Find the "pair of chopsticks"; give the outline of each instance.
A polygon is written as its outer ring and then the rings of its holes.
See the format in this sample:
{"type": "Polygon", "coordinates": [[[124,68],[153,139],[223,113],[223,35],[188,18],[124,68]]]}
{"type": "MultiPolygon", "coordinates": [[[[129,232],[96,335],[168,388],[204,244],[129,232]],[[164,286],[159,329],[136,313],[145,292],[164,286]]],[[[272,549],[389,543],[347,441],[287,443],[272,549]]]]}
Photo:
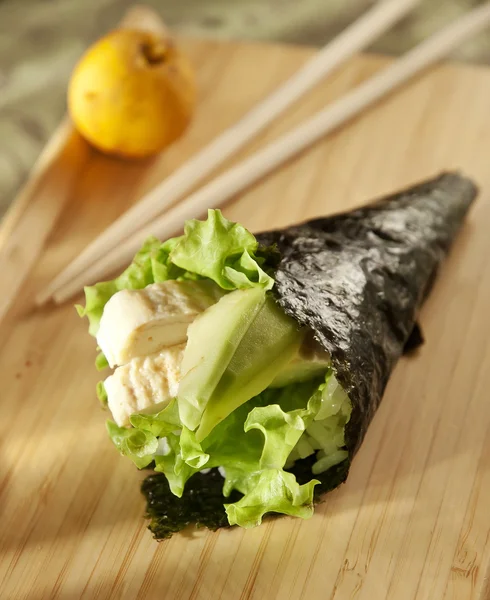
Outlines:
{"type": "Polygon", "coordinates": [[[446,56],[460,44],[490,24],[490,2],[468,13],[452,24],[420,44],[377,74],[291,131],[224,173],[180,203],[170,207],[225,160],[235,153],[267,125],[333,70],[354,54],[367,46],[415,6],[420,0],[383,0],[323,49],[290,79],[232,127],[226,131],[158,186],[116,221],[93,242],[36,297],[38,306],[51,299],[59,304],[81,291],[82,287],[104,278],[131,261],[145,239],[150,235],[166,239],[180,230],[185,220],[202,216],[210,206],[215,208],[356,115],[423,70],[446,56]]]}

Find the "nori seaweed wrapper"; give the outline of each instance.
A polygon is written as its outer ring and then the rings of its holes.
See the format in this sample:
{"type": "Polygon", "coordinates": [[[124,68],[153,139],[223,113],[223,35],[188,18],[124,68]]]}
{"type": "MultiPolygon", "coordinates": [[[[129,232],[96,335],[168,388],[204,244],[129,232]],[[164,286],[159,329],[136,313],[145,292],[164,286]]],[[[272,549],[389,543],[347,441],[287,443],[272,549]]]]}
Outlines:
{"type": "Polygon", "coordinates": [[[352,417],[346,428],[346,442],[351,455],[357,451],[380,401],[390,374],[413,330],[419,309],[426,296],[477,192],[475,184],[458,174],[448,173],[354,211],[315,220],[283,230],[257,236],[262,244],[277,244],[282,258],[275,272],[275,289],[279,303],[297,322],[310,327],[321,344],[330,354],[337,378],[349,396],[353,405],[352,417]]]}
{"type": "MultiPolygon", "coordinates": [[[[477,188],[472,181],[456,173],[444,173],[438,177],[355,210],[306,222],[289,228],[256,235],[261,245],[276,246],[280,253],[280,260],[276,267],[274,292],[282,308],[301,325],[312,329],[316,338],[330,355],[337,378],[349,396],[353,408],[351,418],[346,427],[346,442],[350,458],[357,452],[380,402],[389,377],[404,349],[411,350],[423,341],[416,319],[421,305],[428,294],[441,265],[477,193],[477,188]]],[[[162,490],[164,475],[156,475],[147,479],[142,488],[148,501],[147,512],[152,521],[150,527],[156,537],[164,537],[193,521],[214,529],[227,525],[224,509],[217,506],[230,500],[221,496],[222,481],[216,472],[205,486],[203,476],[192,484],[192,477],[181,500],[162,490]],[[200,493],[204,515],[198,520],[193,496],[200,493]],[[177,521],[171,530],[166,529],[164,523],[172,513],[177,521]],[[206,493],[210,501],[206,509],[206,493]]],[[[346,480],[350,459],[315,478],[322,481],[316,488],[317,497],[346,480]]],[[[296,462],[292,470],[300,483],[311,480],[311,458],[296,462]]]]}

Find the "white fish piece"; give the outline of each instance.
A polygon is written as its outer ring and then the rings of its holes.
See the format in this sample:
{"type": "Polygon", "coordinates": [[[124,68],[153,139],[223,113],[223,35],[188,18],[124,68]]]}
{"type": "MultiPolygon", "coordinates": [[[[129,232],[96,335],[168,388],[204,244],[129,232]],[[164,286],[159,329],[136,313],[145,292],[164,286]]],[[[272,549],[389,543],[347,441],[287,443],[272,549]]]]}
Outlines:
{"type": "Polygon", "coordinates": [[[112,368],[126,363],[136,357],[146,356],[158,352],[164,348],[186,342],[188,326],[199,314],[217,302],[224,293],[213,281],[177,281],[172,280],[149,285],[142,290],[120,290],[106,303],[97,335],[97,342],[112,368]]]}
{"type": "Polygon", "coordinates": [[[117,368],[113,374],[106,379],[104,383],[107,394],[109,408],[116,423],[120,426],[130,426],[129,417],[135,413],[145,413],[149,414],[159,412],[177,395],[181,374],[180,368],[185,347],[185,344],[180,344],[146,357],[136,357],[126,364],[117,368]]]}

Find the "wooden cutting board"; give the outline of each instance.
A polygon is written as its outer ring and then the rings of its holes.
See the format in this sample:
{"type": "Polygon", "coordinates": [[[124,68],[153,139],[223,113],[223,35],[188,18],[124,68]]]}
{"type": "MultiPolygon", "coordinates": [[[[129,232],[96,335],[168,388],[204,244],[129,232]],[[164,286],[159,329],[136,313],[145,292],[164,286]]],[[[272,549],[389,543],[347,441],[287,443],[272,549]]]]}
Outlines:
{"type": "MultiPolygon", "coordinates": [[[[306,61],[312,51],[283,46],[188,42],[184,43],[197,68],[201,89],[198,115],[188,135],[158,160],[139,164],[116,161],[91,151],[65,126],[51,146],[49,162],[4,223],[0,238],[0,286],[4,297],[15,287],[24,266],[35,264],[0,328],[1,433],[0,462],[0,598],[42,599],[239,599],[481,600],[490,598],[488,580],[490,561],[490,232],[490,71],[477,67],[441,66],[400,91],[227,205],[225,214],[254,230],[287,225],[302,219],[346,209],[447,169],[460,168],[477,180],[483,191],[420,318],[427,342],[416,357],[401,359],[346,484],[326,497],[310,521],[281,518],[252,530],[188,531],[158,545],[146,529],[139,486],[142,475],[115,451],[104,430],[105,415],[95,397],[95,344],[71,305],[34,311],[30,307],[33,292],[54,275],[118,214],[306,61]]],[[[383,66],[389,59],[357,57],[270,128],[247,152],[285,131],[383,66]]]]}

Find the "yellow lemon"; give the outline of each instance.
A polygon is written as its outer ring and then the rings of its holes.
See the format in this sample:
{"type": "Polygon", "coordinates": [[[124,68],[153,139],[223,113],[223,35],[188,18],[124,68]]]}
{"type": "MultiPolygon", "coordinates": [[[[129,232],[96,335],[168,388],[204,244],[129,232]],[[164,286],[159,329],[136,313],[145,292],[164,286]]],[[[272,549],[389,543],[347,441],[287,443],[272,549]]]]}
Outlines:
{"type": "Polygon", "coordinates": [[[109,34],[93,45],[82,58],[72,74],[68,91],[68,105],[70,114],[77,129],[94,146],[105,152],[126,157],[145,157],[158,153],[174,141],[184,132],[192,117],[196,97],[194,73],[188,60],[169,38],[147,31],[120,29],[109,34]]]}

